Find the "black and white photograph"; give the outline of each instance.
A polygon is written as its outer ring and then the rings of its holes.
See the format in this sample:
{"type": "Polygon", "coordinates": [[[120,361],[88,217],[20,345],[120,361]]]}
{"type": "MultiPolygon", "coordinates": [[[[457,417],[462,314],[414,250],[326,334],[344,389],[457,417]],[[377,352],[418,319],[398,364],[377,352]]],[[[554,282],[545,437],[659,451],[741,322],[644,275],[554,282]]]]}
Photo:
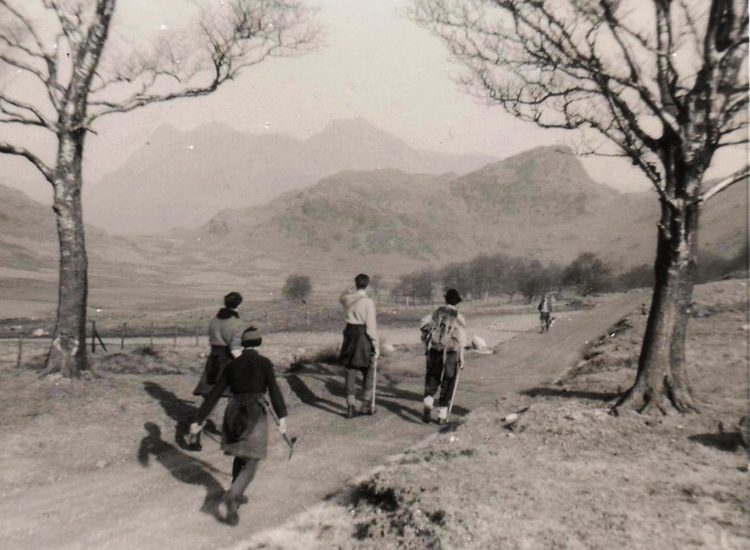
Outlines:
{"type": "Polygon", "coordinates": [[[750,158],[749,9],[747,0],[0,0],[0,547],[9,550],[258,550],[473,549],[506,550],[738,550],[750,547],[750,158]]]}

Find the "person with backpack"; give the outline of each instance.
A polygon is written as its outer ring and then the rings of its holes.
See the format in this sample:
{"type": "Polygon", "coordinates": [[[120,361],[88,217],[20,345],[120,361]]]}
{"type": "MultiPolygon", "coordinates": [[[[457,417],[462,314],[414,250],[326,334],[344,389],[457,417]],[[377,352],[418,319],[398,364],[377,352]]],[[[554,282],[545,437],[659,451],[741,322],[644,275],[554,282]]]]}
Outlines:
{"type": "Polygon", "coordinates": [[[436,391],[440,390],[438,401],[438,423],[443,424],[447,423],[449,411],[455,392],[458,373],[464,362],[464,349],[466,342],[466,322],[464,316],[458,312],[457,307],[462,300],[458,290],[450,288],[445,293],[445,305],[439,307],[430,315],[424,317],[419,324],[425,346],[426,360],[426,370],[424,396],[423,421],[429,424],[434,404],[436,391]]]}
{"type": "MultiPolygon", "coordinates": [[[[214,385],[221,375],[225,367],[232,359],[240,356],[242,352],[241,336],[245,325],[241,319],[237,309],[244,299],[239,292],[231,292],[224,296],[224,305],[210,321],[208,330],[210,349],[200,381],[193,391],[193,395],[205,397],[209,395],[214,385]]],[[[201,450],[200,436],[187,435],[188,450],[201,450]]],[[[232,394],[227,390],[222,397],[228,397],[232,394]]]]}
{"type": "Polygon", "coordinates": [[[283,396],[277,383],[272,362],[256,350],[262,343],[261,334],[256,327],[250,326],[241,333],[242,350],[240,355],[227,364],[194,418],[190,428],[190,435],[199,435],[207,418],[227,388],[232,392],[223,419],[221,447],[225,454],[234,456],[231,487],[225,492],[220,504],[225,508],[223,520],[234,527],[239,521],[238,508],[247,501],[244,492],[254,477],[260,460],[267,457],[269,404],[266,400],[266,392],[270,398],[270,406],[278,419],[280,433],[285,436],[287,429],[286,421],[287,410],[283,396]]]}
{"type": "Polygon", "coordinates": [[[340,297],[340,301],[345,311],[346,326],[343,332],[343,340],[338,362],[346,368],[345,383],[347,408],[346,417],[350,419],[355,416],[357,403],[356,390],[357,375],[361,372],[362,376],[363,399],[365,404],[361,410],[364,414],[375,414],[373,401],[375,382],[375,364],[379,356],[375,303],[368,296],[366,290],[369,285],[370,277],[365,274],[358,274],[355,278],[355,288],[344,291],[340,297]]]}
{"type": "Polygon", "coordinates": [[[548,332],[551,324],[552,303],[552,299],[549,293],[545,293],[542,298],[538,306],[538,310],[540,314],[541,332],[543,333],[548,332]]]}

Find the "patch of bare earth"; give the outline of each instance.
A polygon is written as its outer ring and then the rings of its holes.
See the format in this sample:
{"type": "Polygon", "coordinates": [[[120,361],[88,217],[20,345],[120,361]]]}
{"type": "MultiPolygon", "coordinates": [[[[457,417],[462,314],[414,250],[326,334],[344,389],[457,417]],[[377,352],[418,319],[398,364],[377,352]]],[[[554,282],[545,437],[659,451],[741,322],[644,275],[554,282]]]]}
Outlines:
{"type": "Polygon", "coordinates": [[[612,399],[633,381],[646,315],[638,311],[613,326],[586,350],[584,360],[552,384],[498,399],[494,405],[475,410],[460,425],[411,450],[356,485],[352,491],[301,514],[282,527],[258,534],[241,548],[549,548],[570,549],[649,548],[747,548],[750,541],[748,456],[736,427],[740,417],[748,412],[748,352],[747,281],[733,280],[698,286],[688,342],[688,359],[695,392],[702,404],[702,414],[646,418],[630,412],[618,418],[607,413],[612,399]],[[514,422],[507,416],[522,410],[514,422]]]}

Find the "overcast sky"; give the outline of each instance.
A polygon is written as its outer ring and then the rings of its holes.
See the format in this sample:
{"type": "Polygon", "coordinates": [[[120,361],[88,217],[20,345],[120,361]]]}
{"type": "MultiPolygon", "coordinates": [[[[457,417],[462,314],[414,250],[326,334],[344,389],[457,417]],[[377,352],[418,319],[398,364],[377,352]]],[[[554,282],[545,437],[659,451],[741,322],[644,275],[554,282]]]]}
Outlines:
{"type": "MultiPolygon", "coordinates": [[[[538,145],[574,142],[576,137],[570,133],[543,131],[530,124],[519,122],[497,107],[490,107],[462,92],[452,79],[459,73],[441,42],[400,14],[410,0],[310,0],[320,8],[317,18],[325,32],[325,44],[319,51],[294,59],[273,59],[253,68],[209,97],[181,100],[103,119],[94,127],[98,134],[88,137],[85,164],[86,185],[95,185],[103,174],[113,169],[145,141],[156,128],[167,123],[186,130],[215,120],[250,133],[276,132],[305,137],[321,130],[331,119],[360,116],[418,148],[457,153],[483,153],[502,158],[538,145]]],[[[194,2],[190,0],[120,0],[113,27],[129,34],[144,36],[159,32],[159,27],[181,25],[194,2]]],[[[625,161],[588,158],[583,162],[596,180],[645,189],[644,178],[625,161]]],[[[0,171],[11,171],[35,199],[49,194],[48,185],[19,159],[9,160],[0,155],[0,171]]],[[[0,126],[2,134],[10,129],[0,126]]]]}

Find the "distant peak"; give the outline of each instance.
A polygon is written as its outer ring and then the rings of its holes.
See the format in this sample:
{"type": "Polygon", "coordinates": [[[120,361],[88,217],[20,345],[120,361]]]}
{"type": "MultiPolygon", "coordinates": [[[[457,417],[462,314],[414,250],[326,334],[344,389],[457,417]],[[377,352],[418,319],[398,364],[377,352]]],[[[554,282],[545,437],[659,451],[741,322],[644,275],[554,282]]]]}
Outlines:
{"type": "Polygon", "coordinates": [[[565,145],[544,145],[532,148],[505,158],[504,161],[517,160],[524,159],[530,157],[535,157],[553,155],[566,155],[572,158],[577,158],[577,156],[569,146],[565,145]]]}
{"type": "Polygon", "coordinates": [[[227,124],[221,122],[215,121],[211,121],[211,122],[201,125],[191,130],[190,133],[217,133],[221,134],[236,133],[241,133],[240,131],[227,124]]]}
{"type": "Polygon", "coordinates": [[[337,128],[360,127],[364,126],[371,127],[375,127],[375,125],[370,122],[366,119],[362,117],[352,117],[350,118],[340,118],[334,119],[328,122],[325,129],[332,128],[337,128]]]}
{"type": "MultiPolygon", "coordinates": [[[[345,118],[331,120],[319,134],[340,134],[344,133],[348,134],[352,133],[359,134],[370,133],[368,134],[376,133],[390,136],[390,134],[386,131],[367,120],[361,117],[345,118]]],[[[397,139],[394,135],[392,137],[397,139]]]]}
{"type": "Polygon", "coordinates": [[[147,141],[151,142],[155,141],[159,141],[173,136],[182,134],[181,131],[171,124],[167,123],[161,125],[152,133],[147,141]]]}

